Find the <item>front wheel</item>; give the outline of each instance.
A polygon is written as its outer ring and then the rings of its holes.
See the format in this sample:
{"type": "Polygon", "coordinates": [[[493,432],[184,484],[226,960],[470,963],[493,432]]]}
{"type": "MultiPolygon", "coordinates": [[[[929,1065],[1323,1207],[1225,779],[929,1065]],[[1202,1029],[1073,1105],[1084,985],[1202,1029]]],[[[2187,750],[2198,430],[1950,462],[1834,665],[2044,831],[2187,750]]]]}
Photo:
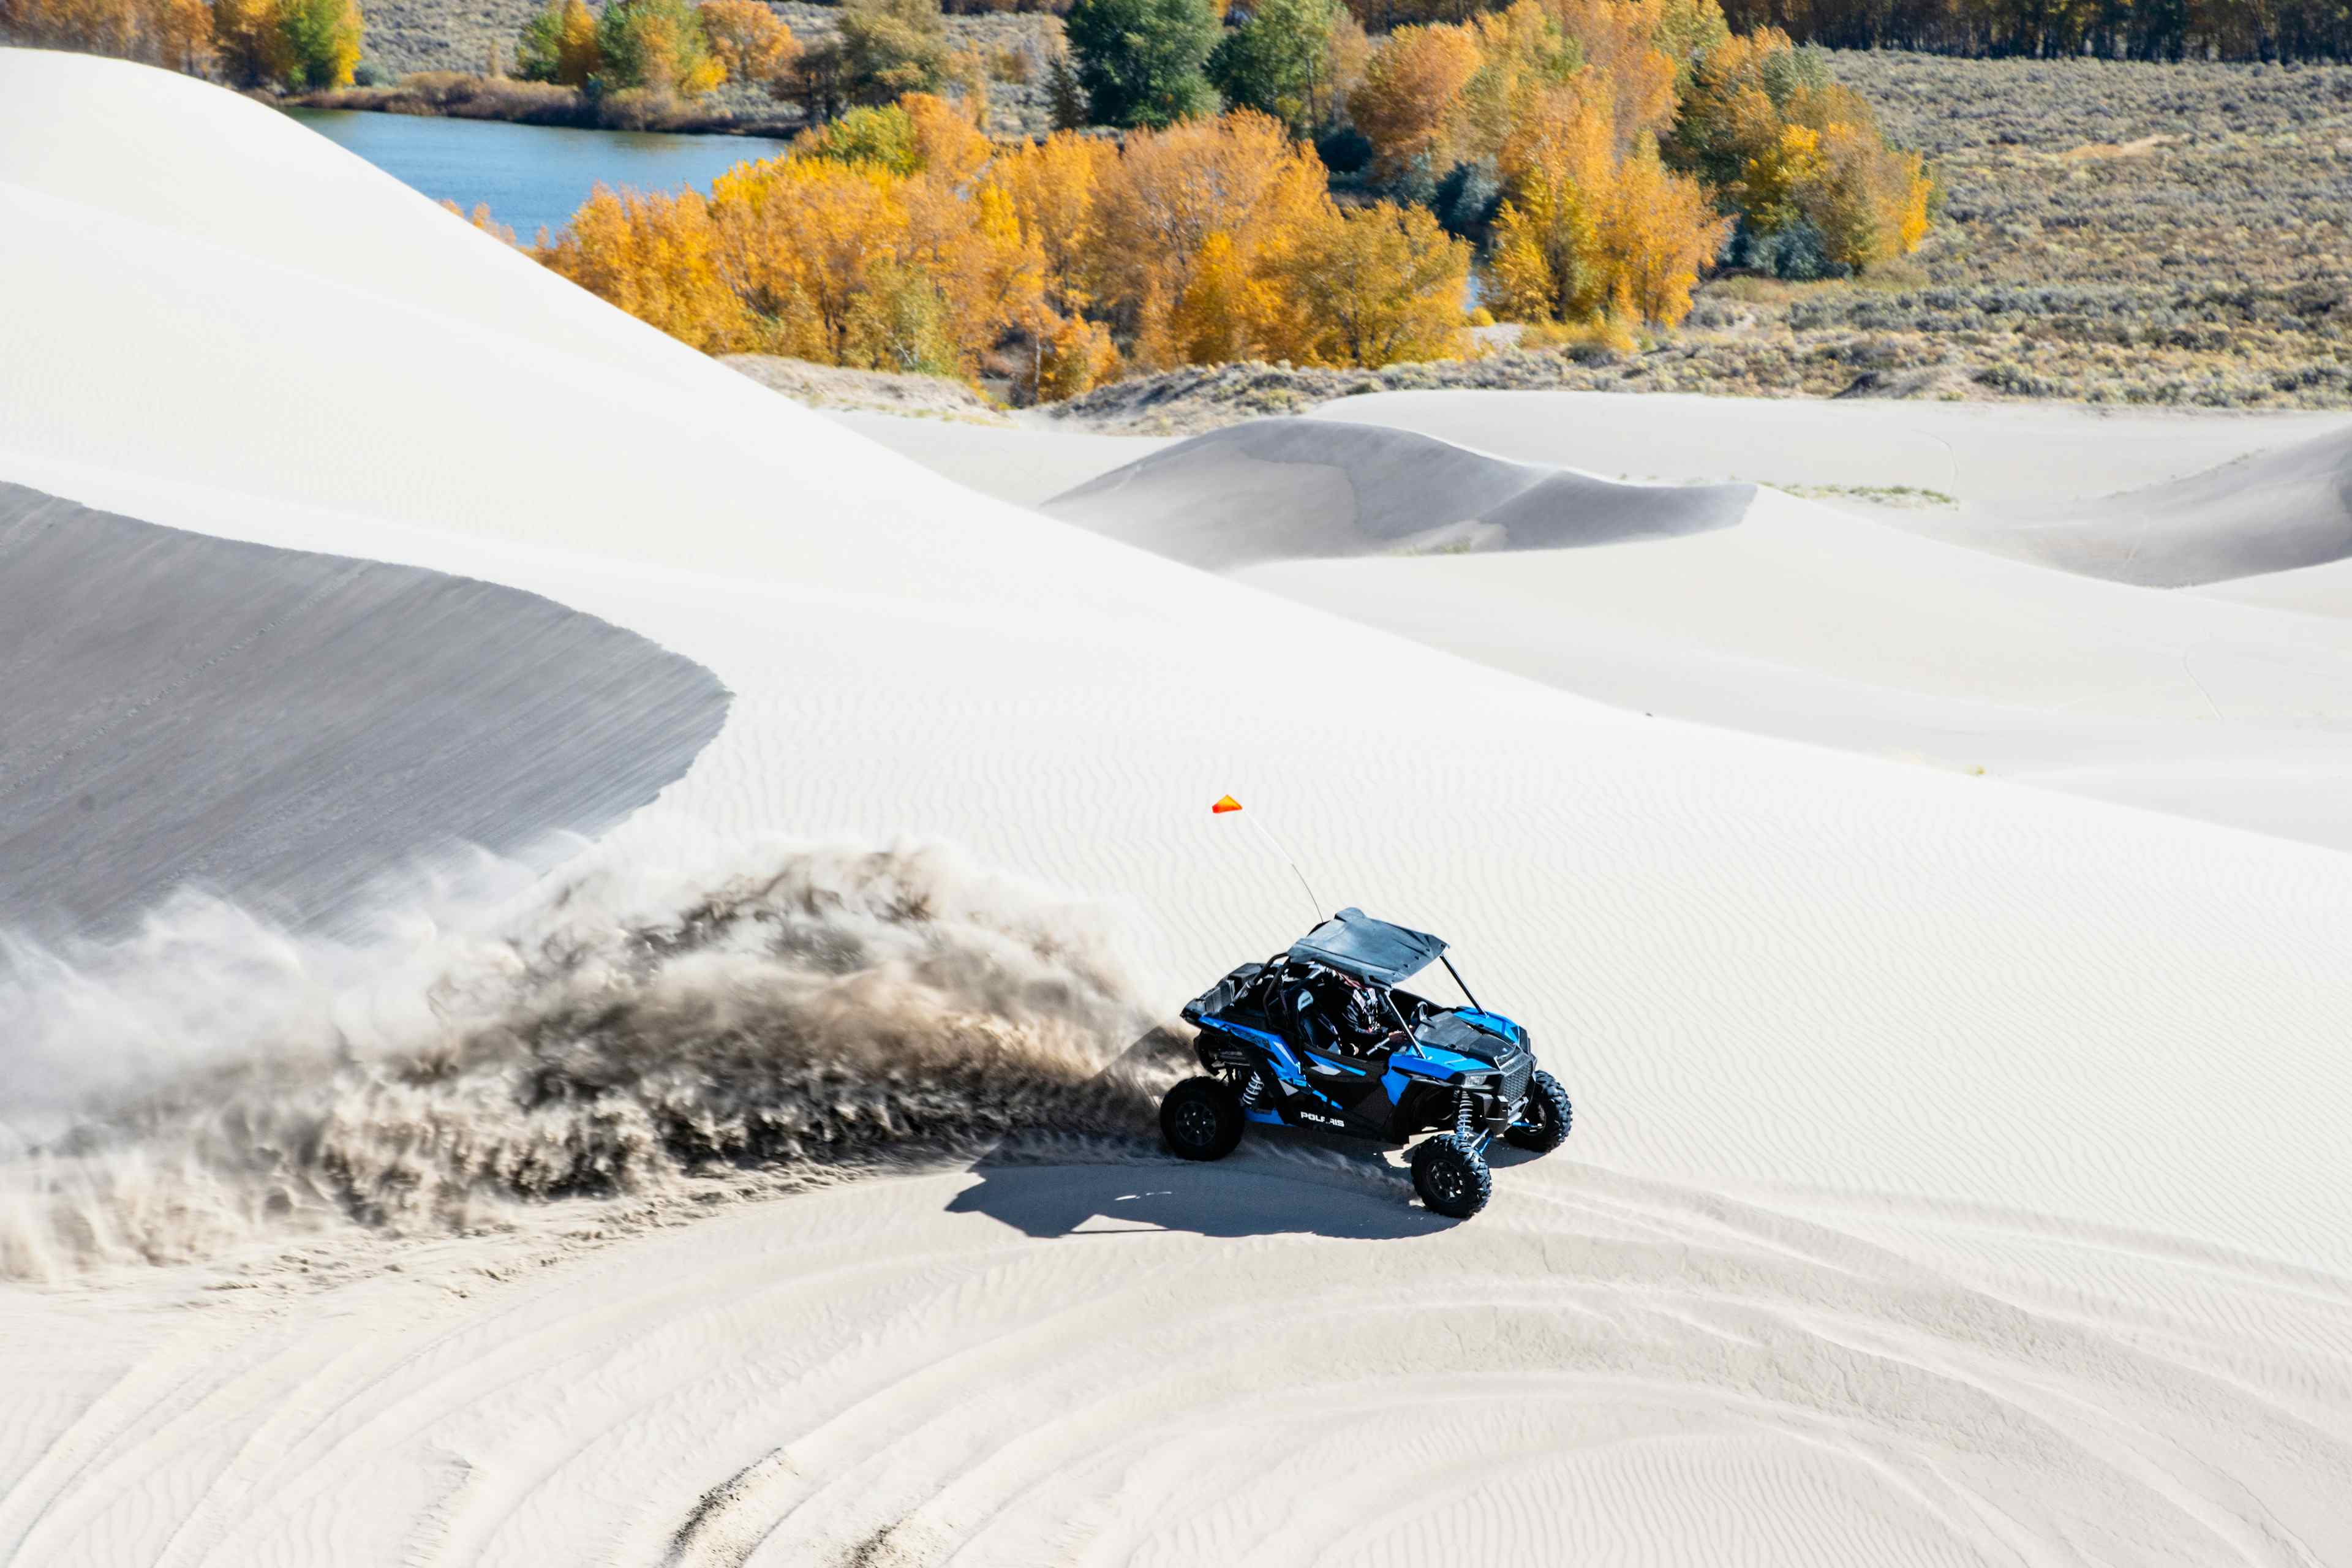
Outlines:
{"type": "Polygon", "coordinates": [[[1569,1135],[1572,1121],[1572,1107],[1567,1093],[1550,1074],[1538,1070],[1532,1077],[1519,1118],[1506,1131],[1505,1139],[1513,1146],[1542,1154],[1558,1148],[1569,1135]]]}
{"type": "Polygon", "coordinates": [[[1416,1148],[1410,1161],[1414,1188],[1429,1210],[1457,1219],[1472,1217],[1485,1206],[1491,1194],[1491,1173],[1484,1158],[1452,1134],[1443,1134],[1428,1139],[1416,1148]]]}
{"type": "Polygon", "coordinates": [[[1187,1160],[1212,1161],[1224,1157],[1237,1146],[1244,1124],[1238,1097],[1229,1085],[1213,1077],[1198,1076],[1180,1081],[1164,1096],[1159,1114],[1163,1139],[1171,1152],[1187,1160]]]}

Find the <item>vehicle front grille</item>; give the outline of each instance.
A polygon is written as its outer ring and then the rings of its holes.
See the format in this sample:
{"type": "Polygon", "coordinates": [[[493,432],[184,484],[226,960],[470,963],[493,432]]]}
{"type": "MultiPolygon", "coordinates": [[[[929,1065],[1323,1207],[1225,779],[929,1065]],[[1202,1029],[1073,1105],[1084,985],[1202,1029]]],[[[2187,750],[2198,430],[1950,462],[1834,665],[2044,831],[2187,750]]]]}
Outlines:
{"type": "Polygon", "coordinates": [[[1525,1094],[1533,1071],[1533,1058],[1531,1053],[1521,1050],[1502,1065],[1501,1094],[1507,1103],[1515,1103],[1525,1094]]]}

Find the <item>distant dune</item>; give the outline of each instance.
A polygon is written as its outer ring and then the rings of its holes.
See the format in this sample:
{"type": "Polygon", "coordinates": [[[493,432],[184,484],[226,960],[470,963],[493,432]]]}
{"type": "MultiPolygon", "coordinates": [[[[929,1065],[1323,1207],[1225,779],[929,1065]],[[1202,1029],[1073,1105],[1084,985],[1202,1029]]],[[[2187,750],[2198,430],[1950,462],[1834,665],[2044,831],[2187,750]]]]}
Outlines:
{"type": "Polygon", "coordinates": [[[1268,419],[1195,437],[1053,498],[1041,510],[1096,531],[1193,564],[1220,568],[1276,559],[1552,549],[1688,534],[1735,524],[1754,495],[1753,486],[1650,487],[1612,483],[1580,474],[1509,462],[1405,431],[1331,421],[1268,419]]]}
{"type": "Polygon", "coordinates": [[[2273,451],[2264,451],[2195,475],[2069,505],[1991,511],[1964,520],[1948,535],[1972,545],[2091,575],[2154,587],[2192,586],[2326,565],[2352,557],[2352,432],[2338,431],[2273,451]]]}

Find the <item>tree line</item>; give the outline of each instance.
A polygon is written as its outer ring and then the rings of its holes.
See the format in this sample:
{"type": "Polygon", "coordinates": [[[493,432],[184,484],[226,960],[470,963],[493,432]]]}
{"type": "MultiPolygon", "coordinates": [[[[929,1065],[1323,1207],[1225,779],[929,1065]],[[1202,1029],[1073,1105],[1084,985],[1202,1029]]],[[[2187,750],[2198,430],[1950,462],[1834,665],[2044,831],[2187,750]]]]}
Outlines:
{"type": "MultiPolygon", "coordinates": [[[[2341,61],[2352,58],[2352,0],[1724,0],[1728,20],[1738,31],[1774,26],[1799,41],[1842,48],[1898,48],[1954,55],[2052,58],[2087,55],[2108,58],[2171,61],[2187,59],[2341,61]]],[[[1366,26],[1381,29],[1415,23],[1465,21],[1481,7],[1481,0],[1348,0],[1366,26]]]]}
{"type": "Polygon", "coordinates": [[[1381,363],[1440,356],[1456,349],[1471,252],[1423,210],[1383,203],[1343,210],[1331,198],[1317,156],[1268,118],[1244,110],[1113,141],[1063,132],[1036,143],[992,144],[957,102],[911,93],[891,106],[858,108],[799,141],[787,157],[740,166],[716,181],[710,196],[598,191],[538,254],[554,270],[699,349],[781,353],[823,363],[969,376],[990,355],[1041,401],[1076,395],[1129,364],[1149,367],[1269,356],[1315,363],[1381,363]]]}
{"type": "Polygon", "coordinates": [[[1491,315],[1521,323],[1528,344],[1587,337],[1622,343],[1683,320],[1701,273],[1725,261],[1798,279],[1857,274],[1920,243],[1934,194],[1919,158],[1889,146],[1865,102],[1831,79],[1821,57],[1774,29],[1735,35],[1714,0],[1526,0],[1455,23],[1404,25],[1374,43],[1344,8],[1313,0],[1267,0],[1236,26],[1184,31],[1110,25],[1099,9],[1144,4],[1163,22],[1183,0],[1078,0],[1061,84],[1071,119],[1122,124],[1123,136],[1064,128],[1039,143],[993,144],[981,129],[978,99],[919,90],[855,107],[801,138],[785,158],[738,167],[704,196],[598,192],[538,254],[556,270],[706,352],[772,352],[828,363],[968,375],[992,364],[1029,398],[1066,397],[1123,370],[1269,358],[1315,365],[1374,366],[1464,353],[1467,280],[1482,261],[1491,315]]]}
{"type": "Polygon", "coordinates": [[[278,86],[323,89],[349,85],[360,57],[363,23],[356,0],[0,0],[0,39],[125,58],[199,75],[215,75],[239,87],[278,86]]]}

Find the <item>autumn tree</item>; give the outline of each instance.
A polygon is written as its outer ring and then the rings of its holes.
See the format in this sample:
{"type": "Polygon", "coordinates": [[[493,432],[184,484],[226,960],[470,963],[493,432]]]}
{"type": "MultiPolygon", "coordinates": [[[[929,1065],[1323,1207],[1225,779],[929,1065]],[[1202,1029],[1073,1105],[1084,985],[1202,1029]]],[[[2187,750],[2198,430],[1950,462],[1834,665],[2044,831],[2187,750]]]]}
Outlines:
{"type": "Polygon", "coordinates": [[[1693,289],[1704,268],[1713,264],[1732,226],[1718,215],[1708,194],[1696,181],[1664,167],[1654,140],[1644,135],[1614,170],[1601,238],[1612,306],[1656,326],[1678,324],[1691,309],[1693,289]]]}
{"type": "Polygon", "coordinates": [[[363,22],[355,0],[277,0],[278,24],[284,36],[288,70],[284,80],[294,89],[321,89],[350,86],[361,53],[363,22]]]}
{"type": "Polygon", "coordinates": [[[1672,128],[1676,109],[1677,63],[1665,50],[1668,0],[1542,0],[1564,39],[1575,47],[1585,74],[1595,79],[1587,90],[1595,100],[1607,100],[1614,150],[1622,155],[1643,134],[1659,135],[1672,128]]]}
{"type": "Polygon", "coordinates": [[[608,0],[597,22],[597,45],[604,65],[598,80],[617,89],[640,89],[658,96],[698,96],[719,86],[725,73],[688,0],[608,0]]]}
{"type": "Polygon", "coordinates": [[[1734,262],[1789,278],[1849,275],[1916,247],[1926,234],[1934,188],[1918,156],[1890,146],[1864,100],[1832,81],[1818,53],[1795,48],[1784,33],[1765,29],[1727,38],[1696,60],[1667,153],[1672,162],[1708,183],[1738,222],[1727,250],[1734,262]]]}
{"type": "Polygon", "coordinates": [[[1448,134],[1458,97],[1483,63],[1476,38],[1470,30],[1454,24],[1399,28],[1370,54],[1362,82],[1349,98],[1349,117],[1374,148],[1374,172],[1391,182],[1419,167],[1433,178],[1454,162],[1448,134]]]}
{"type": "Polygon", "coordinates": [[[213,0],[213,23],[218,68],[229,84],[251,89],[287,81],[294,67],[290,47],[281,25],[277,0],[213,0]]]}
{"type": "Polygon", "coordinates": [[[212,14],[205,0],[0,0],[0,39],[134,60],[198,74],[209,68],[214,58],[212,14]]]}
{"type": "MultiPolygon", "coordinates": [[[[1194,274],[1207,262],[1222,266],[1229,250],[1234,264],[1254,278],[1275,267],[1329,205],[1325,172],[1312,151],[1293,143],[1278,121],[1253,111],[1239,111],[1215,119],[1189,121],[1155,134],[1130,137],[1104,174],[1096,209],[1100,236],[1089,268],[1092,293],[1106,319],[1132,341],[1134,357],[1147,366],[1182,363],[1186,357],[1173,337],[1172,313],[1189,293],[1196,293],[1189,335],[1199,342],[1215,334],[1199,320],[1215,301],[1245,297],[1213,284],[1194,291],[1194,274]]],[[[1254,328],[1245,323],[1230,335],[1239,340],[1254,328]]]]}
{"type": "Polygon", "coordinates": [[[782,79],[802,50],[788,26],[761,0],[704,0],[697,9],[700,26],[728,79],[770,86],[782,79]]]}
{"type": "Polygon", "coordinates": [[[1607,110],[1580,94],[1560,90],[1548,96],[1503,151],[1508,195],[1495,221],[1489,268],[1495,313],[1506,319],[1536,323],[1586,321],[1599,316],[1610,304],[1610,278],[1602,242],[1613,184],[1612,126],[1607,110]]]}
{"type": "Polygon", "coordinates": [[[752,345],[751,323],[738,294],[720,275],[720,236],[703,198],[691,188],[675,195],[614,192],[600,184],[551,243],[536,252],[543,264],[627,312],[707,353],[735,352],[752,345]]]}
{"type": "Polygon", "coordinates": [[[1297,334],[1291,345],[1291,357],[1311,363],[1368,367],[1442,358],[1460,353],[1471,247],[1445,234],[1427,209],[1382,202],[1366,209],[1330,213],[1315,225],[1284,260],[1282,282],[1295,306],[1297,334]]]}
{"type": "Polygon", "coordinates": [[[1098,199],[1118,157],[1117,149],[1106,141],[1063,132],[1034,144],[1024,144],[1000,158],[992,173],[1011,196],[1022,222],[1039,237],[1045,267],[1043,283],[1045,304],[1059,314],[1076,317],[1096,306],[1094,260],[1101,245],[1098,199]]]}
{"type": "Polygon", "coordinates": [[[856,108],[819,129],[804,135],[795,146],[795,156],[825,159],[843,163],[870,165],[901,176],[912,174],[920,164],[914,121],[906,110],[897,105],[856,108]]]}
{"type": "Polygon", "coordinates": [[[950,51],[939,0],[845,0],[840,8],[838,48],[843,89],[852,100],[871,103],[887,102],[907,92],[933,92],[948,79],[950,51]]]}
{"type": "Polygon", "coordinates": [[[1303,135],[1335,118],[1336,105],[1332,93],[1337,32],[1349,15],[1340,0],[1255,0],[1244,23],[1226,32],[1209,58],[1205,71],[1229,104],[1258,110],[1284,121],[1295,133],[1303,135]]]}
{"type": "Polygon", "coordinates": [[[1095,121],[1123,126],[1157,128],[1216,111],[1217,96],[1203,69],[1221,33],[1217,13],[1210,0],[1075,0],[1064,26],[1095,121]]]}
{"type": "Polygon", "coordinates": [[[527,22],[517,37],[516,73],[524,79],[548,81],[579,89],[604,69],[595,18],[583,0],[548,0],[548,4],[527,22]]]}

